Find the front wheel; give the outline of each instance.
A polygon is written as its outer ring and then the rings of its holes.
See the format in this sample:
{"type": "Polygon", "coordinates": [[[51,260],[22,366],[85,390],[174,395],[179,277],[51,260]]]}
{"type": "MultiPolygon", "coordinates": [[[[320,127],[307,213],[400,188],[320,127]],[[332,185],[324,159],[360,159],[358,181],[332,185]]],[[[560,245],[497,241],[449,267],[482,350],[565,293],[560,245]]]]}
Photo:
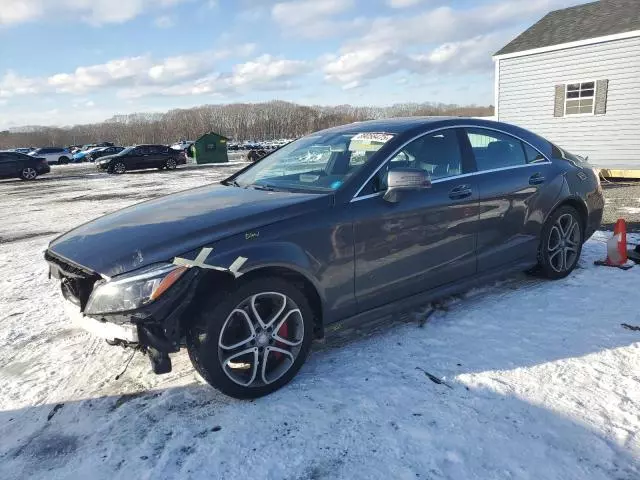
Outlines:
{"type": "Polygon", "coordinates": [[[124,174],[126,171],[126,165],[122,162],[118,162],[114,164],[112,168],[112,172],[116,174],[124,174]]]}
{"type": "Polygon", "coordinates": [[[64,156],[63,156],[58,159],[58,164],[63,165],[68,164],[70,160],[69,159],[68,157],[64,156]]]}
{"type": "Polygon", "coordinates": [[[547,278],[554,279],[564,278],[572,272],[576,266],[580,257],[583,243],[583,228],[580,216],[572,206],[564,206],[554,211],[543,227],[538,255],[538,265],[540,273],[547,278]]]}
{"type": "Polygon", "coordinates": [[[194,323],[188,329],[186,337],[188,353],[195,369],[210,385],[235,398],[256,398],[269,394],[285,385],[294,377],[306,359],[311,345],[313,330],[313,313],[304,294],[290,283],[278,278],[260,278],[246,282],[234,291],[213,299],[194,323]]]}

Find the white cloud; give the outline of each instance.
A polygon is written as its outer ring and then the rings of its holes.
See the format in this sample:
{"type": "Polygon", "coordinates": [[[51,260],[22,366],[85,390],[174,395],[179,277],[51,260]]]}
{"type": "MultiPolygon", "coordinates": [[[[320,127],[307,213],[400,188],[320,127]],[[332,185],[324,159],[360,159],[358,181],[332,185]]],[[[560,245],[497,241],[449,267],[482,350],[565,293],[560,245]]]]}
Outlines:
{"type": "Polygon", "coordinates": [[[229,78],[229,85],[236,87],[263,87],[271,84],[275,82],[281,82],[304,74],[308,72],[310,67],[307,62],[277,58],[267,55],[263,55],[252,61],[237,65],[233,67],[233,74],[229,78]]]}
{"type": "Polygon", "coordinates": [[[410,54],[395,48],[389,48],[366,47],[346,52],[326,63],[324,69],[325,79],[333,83],[341,84],[345,90],[364,85],[369,80],[401,72],[418,73],[423,75],[430,74],[438,74],[488,72],[493,68],[490,53],[504,43],[504,37],[495,35],[479,36],[462,41],[444,43],[424,53],[410,54]]]}
{"type": "MultiPolygon", "coordinates": [[[[525,4],[502,0],[465,10],[445,6],[429,9],[415,15],[377,17],[369,22],[367,30],[359,37],[346,42],[337,54],[325,60],[323,70],[326,80],[342,85],[345,89],[363,85],[369,80],[393,74],[400,71],[427,73],[440,73],[488,71],[492,66],[491,55],[516,34],[513,26],[532,21],[552,8],[576,2],[572,0],[530,0],[525,4]]],[[[412,0],[393,0],[397,6],[409,6],[412,0]]]]}
{"type": "Polygon", "coordinates": [[[376,18],[368,23],[368,30],[358,38],[350,42],[350,45],[394,47],[421,45],[458,41],[489,33],[523,24],[529,24],[553,8],[574,4],[576,0],[529,0],[525,2],[515,2],[507,0],[502,0],[489,3],[484,3],[477,7],[466,9],[455,9],[449,6],[441,6],[408,16],[385,16],[376,18]]]}
{"type": "Polygon", "coordinates": [[[71,15],[91,24],[98,25],[113,23],[123,23],[136,17],[144,12],[164,9],[190,0],[2,0],[0,7],[0,25],[8,25],[17,24],[38,19],[59,16],[63,18],[71,15]]]}
{"type": "Polygon", "coordinates": [[[7,98],[19,95],[37,94],[40,89],[40,82],[36,79],[21,76],[12,71],[7,71],[4,76],[0,78],[0,98],[7,98]]]}
{"type": "Polygon", "coordinates": [[[405,8],[415,6],[419,4],[424,2],[424,0],[387,0],[387,4],[392,8],[405,8]]]}
{"type": "Polygon", "coordinates": [[[168,15],[164,15],[157,17],[154,21],[155,26],[159,28],[170,28],[174,26],[174,21],[172,17],[168,15]]]}
{"type": "Polygon", "coordinates": [[[101,64],[77,67],[73,72],[55,74],[45,78],[32,78],[22,77],[10,70],[0,80],[0,97],[8,97],[46,92],[81,94],[108,88],[133,88],[157,85],[164,89],[189,81],[207,77],[211,75],[218,61],[231,56],[246,57],[255,50],[255,44],[241,44],[233,47],[169,57],[161,60],[156,60],[147,55],[117,59],[101,64]]]}
{"type": "Polygon", "coordinates": [[[43,7],[40,1],[16,0],[3,0],[2,4],[0,7],[0,25],[7,24],[21,23],[41,16],[43,12],[43,7]]]}
{"type": "Polygon", "coordinates": [[[174,96],[215,95],[222,96],[260,90],[277,90],[296,87],[294,80],[307,74],[312,67],[308,62],[278,58],[268,55],[263,55],[250,61],[235,65],[230,72],[217,72],[191,80],[168,85],[147,85],[122,89],[118,93],[118,97],[130,99],[151,96],[174,96]]]}
{"type": "Polygon", "coordinates": [[[283,29],[284,34],[292,34],[312,38],[319,38],[333,35],[337,33],[351,33],[352,26],[362,21],[356,18],[349,20],[337,20],[335,17],[348,11],[355,5],[355,0],[301,0],[276,3],[272,8],[271,13],[272,17],[283,29]]]}

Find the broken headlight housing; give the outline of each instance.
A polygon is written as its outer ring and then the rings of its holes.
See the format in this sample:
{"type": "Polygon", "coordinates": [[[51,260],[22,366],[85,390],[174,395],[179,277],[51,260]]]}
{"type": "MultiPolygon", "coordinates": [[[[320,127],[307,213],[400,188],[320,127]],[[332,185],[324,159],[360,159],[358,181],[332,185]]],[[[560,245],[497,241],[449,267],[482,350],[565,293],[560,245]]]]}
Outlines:
{"type": "Polygon", "coordinates": [[[107,281],[96,283],[83,313],[91,315],[123,312],[133,310],[152,302],[158,298],[168,289],[187,271],[187,267],[170,264],[156,264],[127,274],[121,275],[107,281]]]}

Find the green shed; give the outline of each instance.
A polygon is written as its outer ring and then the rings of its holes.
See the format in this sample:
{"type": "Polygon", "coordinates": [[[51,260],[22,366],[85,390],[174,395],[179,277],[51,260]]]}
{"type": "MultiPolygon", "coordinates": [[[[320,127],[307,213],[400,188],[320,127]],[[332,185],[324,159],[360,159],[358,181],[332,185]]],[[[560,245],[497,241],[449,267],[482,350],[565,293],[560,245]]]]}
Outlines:
{"type": "Polygon", "coordinates": [[[218,163],[228,163],[227,146],[228,138],[213,132],[209,132],[201,136],[190,148],[190,156],[192,156],[197,164],[218,163]]]}

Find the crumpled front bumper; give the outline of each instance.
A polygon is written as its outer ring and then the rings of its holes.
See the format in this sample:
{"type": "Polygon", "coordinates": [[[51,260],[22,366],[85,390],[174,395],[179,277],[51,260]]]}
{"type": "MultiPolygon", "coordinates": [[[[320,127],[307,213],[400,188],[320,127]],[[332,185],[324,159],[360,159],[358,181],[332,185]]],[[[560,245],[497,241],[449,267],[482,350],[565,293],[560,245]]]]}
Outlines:
{"type": "Polygon", "coordinates": [[[163,353],[170,353],[179,351],[183,334],[183,319],[187,310],[192,304],[201,272],[199,268],[190,268],[179,281],[170,288],[159,298],[153,302],[131,311],[96,315],[85,315],[84,310],[94,285],[99,276],[48,251],[45,257],[49,263],[51,276],[58,279],[67,314],[75,325],[109,341],[126,345],[132,344],[154,349],[163,353]]]}
{"type": "Polygon", "coordinates": [[[64,306],[66,314],[74,326],[85,330],[95,336],[114,342],[124,342],[127,344],[135,344],[139,343],[138,326],[134,324],[117,324],[105,321],[100,321],[94,318],[84,315],[80,310],[78,306],[65,299],[64,306]]]}

